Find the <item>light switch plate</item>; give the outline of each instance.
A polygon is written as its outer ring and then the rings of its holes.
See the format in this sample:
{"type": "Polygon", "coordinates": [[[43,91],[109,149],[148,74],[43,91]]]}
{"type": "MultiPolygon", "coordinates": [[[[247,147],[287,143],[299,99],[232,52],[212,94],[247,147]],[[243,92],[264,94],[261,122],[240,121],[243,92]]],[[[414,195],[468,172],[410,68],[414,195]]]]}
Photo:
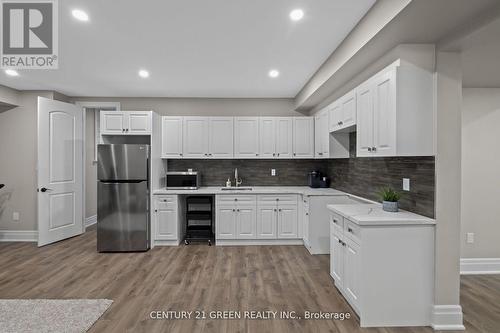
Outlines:
{"type": "Polygon", "coordinates": [[[271,176],[276,176],[276,169],[271,169],[271,176]]]}
{"type": "Polygon", "coordinates": [[[466,236],[466,242],[469,243],[474,243],[474,233],[467,233],[466,236]]]}
{"type": "Polygon", "coordinates": [[[403,190],[406,191],[410,191],[410,179],[408,178],[403,178],[403,190]]]}

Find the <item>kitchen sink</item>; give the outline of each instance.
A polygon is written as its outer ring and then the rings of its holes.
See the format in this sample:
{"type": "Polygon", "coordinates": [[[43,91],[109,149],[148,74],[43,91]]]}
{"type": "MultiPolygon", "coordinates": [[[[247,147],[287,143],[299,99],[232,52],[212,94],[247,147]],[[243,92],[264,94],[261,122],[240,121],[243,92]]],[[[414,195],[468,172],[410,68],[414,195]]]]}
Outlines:
{"type": "Polygon", "coordinates": [[[222,187],[221,190],[224,191],[250,191],[253,189],[250,187],[222,187]]]}

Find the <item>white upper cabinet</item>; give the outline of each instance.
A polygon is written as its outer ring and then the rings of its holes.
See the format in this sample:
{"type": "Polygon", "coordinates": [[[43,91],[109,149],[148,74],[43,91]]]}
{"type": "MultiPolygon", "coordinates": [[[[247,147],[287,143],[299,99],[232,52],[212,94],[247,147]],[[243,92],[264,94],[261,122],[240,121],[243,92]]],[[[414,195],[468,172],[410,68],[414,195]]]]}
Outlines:
{"type": "Polygon", "coordinates": [[[431,72],[404,61],[398,60],[365,82],[357,90],[357,157],[389,156],[429,156],[434,155],[434,127],[433,76],[431,72]]]}
{"type": "Polygon", "coordinates": [[[100,130],[102,135],[151,135],[152,117],[152,111],[100,111],[100,130]]]}
{"type": "Polygon", "coordinates": [[[276,120],[276,157],[281,158],[293,158],[293,118],[289,117],[277,117],[276,120]]]}
{"type": "Polygon", "coordinates": [[[328,107],[329,111],[330,123],[329,127],[329,131],[332,132],[343,130],[347,128],[351,129],[356,123],[356,91],[351,91],[334,102],[328,107]]]}
{"type": "Polygon", "coordinates": [[[184,117],[183,124],[183,156],[186,158],[201,158],[208,157],[208,135],[209,117],[184,117]]]}
{"type": "Polygon", "coordinates": [[[212,158],[232,158],[234,150],[234,132],[233,117],[209,117],[209,140],[208,138],[209,147],[208,156],[212,158]]]}
{"type": "Polygon", "coordinates": [[[314,117],[293,117],[293,158],[314,158],[314,117]]]}
{"type": "Polygon", "coordinates": [[[316,115],[315,120],[315,158],[329,158],[330,153],[329,136],[329,113],[327,109],[321,111],[316,115]]]}
{"type": "Polygon", "coordinates": [[[261,158],[272,158],[276,156],[276,119],[273,117],[260,117],[259,122],[259,152],[261,158]]]}
{"type": "Polygon", "coordinates": [[[260,150],[259,155],[262,158],[293,158],[293,117],[260,117],[259,132],[259,146],[260,150]]]}
{"type": "Polygon", "coordinates": [[[258,158],[260,149],[259,148],[259,117],[234,117],[234,145],[235,143],[234,152],[234,157],[239,158],[258,158]]]}
{"type": "Polygon", "coordinates": [[[182,158],[183,152],[183,117],[165,116],[162,119],[162,158],[182,158]]]}

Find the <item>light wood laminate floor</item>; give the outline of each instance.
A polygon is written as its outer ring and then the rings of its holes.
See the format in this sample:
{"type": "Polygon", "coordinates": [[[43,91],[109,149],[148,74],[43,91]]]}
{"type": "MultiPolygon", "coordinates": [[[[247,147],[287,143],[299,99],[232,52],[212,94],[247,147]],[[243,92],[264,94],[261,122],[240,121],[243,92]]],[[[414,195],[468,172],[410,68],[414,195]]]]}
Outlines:
{"type": "MultiPolygon", "coordinates": [[[[41,248],[32,243],[0,243],[0,298],[105,298],[114,300],[113,304],[89,332],[343,332],[432,332],[431,328],[392,328],[360,329],[357,317],[345,321],[318,320],[154,320],[149,317],[150,311],[187,310],[203,310],[207,311],[228,310],[246,311],[251,310],[296,311],[300,316],[303,311],[353,312],[334,286],[329,274],[329,256],[311,256],[303,246],[278,246],[210,247],[203,245],[194,245],[175,247],[158,247],[145,253],[100,254],[96,252],[96,233],[94,229],[81,236],[41,248]]],[[[463,276],[461,280],[461,296],[465,322],[468,332],[500,332],[500,276],[463,276]]]]}

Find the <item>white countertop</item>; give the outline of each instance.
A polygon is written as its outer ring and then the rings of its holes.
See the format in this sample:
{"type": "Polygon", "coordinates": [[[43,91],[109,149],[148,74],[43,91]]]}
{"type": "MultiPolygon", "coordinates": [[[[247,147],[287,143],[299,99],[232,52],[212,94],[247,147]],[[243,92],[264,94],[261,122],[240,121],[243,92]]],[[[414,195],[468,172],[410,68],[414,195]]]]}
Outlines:
{"type": "Polygon", "coordinates": [[[164,188],[153,192],[154,195],[166,195],[189,194],[228,194],[226,195],[237,194],[239,195],[244,194],[300,194],[309,196],[348,195],[350,194],[330,188],[312,188],[305,186],[251,186],[252,190],[222,190],[220,186],[211,186],[209,187],[201,187],[196,190],[173,190],[164,188]]]}
{"type": "Polygon", "coordinates": [[[402,210],[398,212],[387,212],[382,209],[382,205],[374,203],[375,204],[353,204],[349,205],[337,204],[326,205],[328,209],[342,216],[359,225],[367,226],[372,225],[417,225],[428,224],[432,225],[435,224],[435,220],[421,215],[402,210]]]}

